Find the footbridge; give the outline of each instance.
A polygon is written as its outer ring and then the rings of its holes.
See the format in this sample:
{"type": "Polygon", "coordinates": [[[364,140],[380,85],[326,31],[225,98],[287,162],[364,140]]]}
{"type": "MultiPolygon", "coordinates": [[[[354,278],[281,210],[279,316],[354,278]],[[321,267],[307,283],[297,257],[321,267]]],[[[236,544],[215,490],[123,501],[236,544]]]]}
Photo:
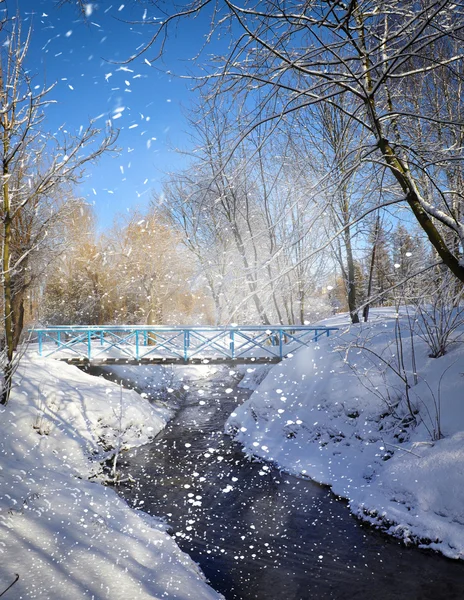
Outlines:
{"type": "Polygon", "coordinates": [[[66,325],[31,329],[31,344],[37,344],[38,355],[45,357],[51,357],[74,364],[171,364],[272,363],[279,362],[300,348],[314,343],[324,336],[328,336],[339,328],[319,326],[304,326],[258,325],[213,327],[117,325],[109,326],[66,325]]]}

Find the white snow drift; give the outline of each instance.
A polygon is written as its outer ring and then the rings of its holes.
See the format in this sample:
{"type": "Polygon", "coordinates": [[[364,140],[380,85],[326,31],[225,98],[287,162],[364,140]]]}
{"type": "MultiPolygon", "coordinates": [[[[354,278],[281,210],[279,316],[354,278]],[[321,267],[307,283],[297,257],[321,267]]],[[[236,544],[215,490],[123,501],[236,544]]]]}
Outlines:
{"type": "Polygon", "coordinates": [[[118,386],[85,374],[76,368],[50,359],[34,360],[24,358],[15,379],[16,383],[8,406],[0,411],[0,445],[2,456],[0,471],[0,593],[19,575],[19,579],[4,597],[18,599],[117,600],[158,598],[211,599],[221,597],[205,583],[204,577],[194,562],[180,550],[165,530],[164,524],[140,511],[133,510],[111,489],[87,479],[97,477],[101,470],[100,461],[114,453],[112,449],[144,444],[165,426],[169,413],[165,408],[153,406],[134,392],[121,390],[118,386]]]}
{"type": "Polygon", "coordinates": [[[261,384],[256,387],[252,374],[241,383],[256,389],[251,397],[230,416],[225,429],[233,433],[249,453],[274,462],[287,471],[331,486],[334,493],[348,499],[352,511],[361,518],[385,529],[392,535],[439,551],[451,558],[464,558],[464,346],[462,342],[452,345],[444,358],[429,358],[429,348],[417,337],[412,347],[409,332],[409,319],[390,310],[376,310],[370,324],[350,326],[344,316],[326,320],[323,324],[340,325],[339,333],[297,353],[272,369],[261,384]],[[438,439],[439,421],[443,439],[438,439]]]}

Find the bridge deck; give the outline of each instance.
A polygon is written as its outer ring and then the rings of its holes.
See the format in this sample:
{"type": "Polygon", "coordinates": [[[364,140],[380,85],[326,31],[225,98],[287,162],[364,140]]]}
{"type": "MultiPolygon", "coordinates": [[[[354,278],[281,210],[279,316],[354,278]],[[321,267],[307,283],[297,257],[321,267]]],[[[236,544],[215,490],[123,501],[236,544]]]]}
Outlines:
{"type": "Polygon", "coordinates": [[[75,365],[80,366],[88,365],[97,366],[122,365],[202,365],[223,365],[256,364],[260,365],[265,364],[275,364],[281,361],[280,357],[250,357],[228,358],[224,357],[214,358],[193,358],[186,360],[167,357],[167,358],[156,357],[152,358],[142,358],[138,359],[132,358],[89,359],[85,357],[79,358],[60,358],[59,360],[75,365]]]}

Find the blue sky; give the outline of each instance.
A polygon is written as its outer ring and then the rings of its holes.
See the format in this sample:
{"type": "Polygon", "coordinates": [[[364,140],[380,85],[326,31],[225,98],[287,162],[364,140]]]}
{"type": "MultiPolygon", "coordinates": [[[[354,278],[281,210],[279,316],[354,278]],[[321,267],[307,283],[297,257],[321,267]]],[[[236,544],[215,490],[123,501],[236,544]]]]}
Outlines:
{"type": "MultiPolygon", "coordinates": [[[[149,39],[152,32],[152,27],[126,22],[143,20],[145,9],[128,1],[124,6],[124,1],[91,3],[87,23],[80,16],[72,4],[59,9],[53,0],[19,0],[18,4],[24,25],[32,24],[32,42],[28,60],[30,71],[36,73],[37,85],[56,82],[56,86],[49,97],[58,102],[47,109],[47,130],[52,132],[63,123],[69,131],[76,131],[90,119],[101,115],[99,124],[109,117],[120,131],[118,146],[122,148],[119,156],[109,155],[101,158],[97,165],[88,167],[85,180],[75,191],[94,205],[100,229],[111,225],[115,215],[135,206],[144,206],[150,199],[154,190],[159,191],[164,172],[181,167],[187,160],[174,152],[175,147],[188,148],[187,123],[184,112],[194,100],[195,93],[191,91],[185,81],[162,72],[159,68],[148,65],[144,60],[153,58],[155,52],[150,52],[128,64],[122,64],[138,47],[149,39]]],[[[164,69],[179,73],[193,68],[184,60],[195,52],[192,40],[199,44],[205,31],[204,21],[188,21],[171,41],[168,52],[161,65],[164,69]]],[[[10,14],[14,12],[13,3],[8,3],[10,14]]],[[[152,16],[148,11],[146,21],[152,16]]]]}

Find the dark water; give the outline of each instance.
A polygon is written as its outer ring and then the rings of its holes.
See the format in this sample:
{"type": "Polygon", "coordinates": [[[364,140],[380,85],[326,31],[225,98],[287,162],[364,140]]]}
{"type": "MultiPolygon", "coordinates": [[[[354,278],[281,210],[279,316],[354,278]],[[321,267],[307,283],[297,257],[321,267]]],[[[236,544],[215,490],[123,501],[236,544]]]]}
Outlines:
{"type": "Polygon", "coordinates": [[[154,515],[165,516],[180,547],[199,563],[212,586],[230,600],[259,600],[356,599],[360,600],[415,599],[421,600],[464,599],[464,564],[413,548],[408,548],[352,518],[344,501],[338,499],[327,489],[312,482],[289,476],[266,464],[256,462],[244,456],[239,446],[222,433],[225,419],[250,392],[237,389],[226,371],[218,378],[190,383],[177,416],[152,444],[126,455],[126,469],[137,482],[131,489],[120,490],[130,504],[154,515]],[[235,388],[231,394],[226,388],[235,388]]]}

